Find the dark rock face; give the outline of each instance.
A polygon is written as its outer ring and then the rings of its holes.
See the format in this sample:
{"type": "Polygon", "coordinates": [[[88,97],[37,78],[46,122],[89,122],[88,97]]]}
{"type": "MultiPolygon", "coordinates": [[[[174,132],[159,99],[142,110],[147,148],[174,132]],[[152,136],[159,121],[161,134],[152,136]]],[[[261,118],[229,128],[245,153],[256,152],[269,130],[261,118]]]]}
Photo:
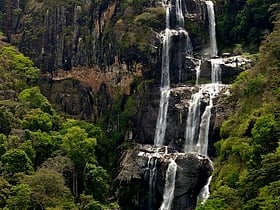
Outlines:
{"type": "MultiPolygon", "coordinates": [[[[167,116],[167,126],[165,136],[165,140],[164,144],[174,148],[180,152],[184,151],[185,141],[186,123],[187,119],[188,111],[190,104],[191,95],[198,91],[199,87],[195,86],[185,86],[181,86],[172,88],[170,94],[168,111],[167,116]]],[[[159,100],[159,92],[155,90],[160,87],[155,87],[146,93],[147,99],[143,101],[143,105],[139,117],[134,119],[134,121],[138,122],[138,126],[134,127],[133,131],[135,141],[139,143],[150,144],[154,144],[154,136],[158,112],[159,100]]],[[[213,133],[211,133],[214,128],[214,123],[216,130],[221,124],[223,119],[225,119],[229,111],[224,103],[225,107],[221,107],[219,104],[220,100],[217,99],[222,98],[228,94],[228,87],[225,86],[216,99],[213,100],[213,104],[211,120],[209,137],[209,141],[213,142],[215,140],[212,137],[213,133]],[[216,112],[219,112],[219,116],[216,117],[216,112]],[[215,120],[219,117],[219,120],[215,120]]],[[[209,103],[209,96],[207,92],[206,92],[200,102],[200,113],[202,114],[209,103]]],[[[228,108],[231,109],[232,107],[228,108]]]]}
{"type": "Polygon", "coordinates": [[[84,88],[86,87],[81,86],[77,80],[70,79],[66,79],[58,81],[53,80],[44,78],[40,81],[40,87],[42,94],[46,96],[55,107],[58,110],[67,113],[80,119],[83,119],[89,121],[95,121],[99,113],[93,110],[94,105],[98,105],[93,103],[93,98],[91,94],[90,89],[84,88]]]}
{"type": "MultiPolygon", "coordinates": [[[[20,5],[17,4],[17,0],[5,1],[1,3],[0,8],[5,15],[4,19],[9,21],[3,23],[4,32],[7,34],[10,41],[18,46],[21,51],[31,58],[40,69],[47,71],[51,71],[60,68],[68,71],[72,66],[85,65],[89,65],[95,63],[102,63],[103,56],[105,55],[104,50],[105,46],[102,46],[102,34],[103,29],[115,13],[117,2],[108,0],[103,1],[99,4],[95,4],[88,0],[83,0],[76,3],[72,1],[66,1],[54,3],[51,1],[20,1],[20,5]]],[[[113,60],[108,61],[113,63],[113,60]]]]}
{"type": "Polygon", "coordinates": [[[132,209],[159,209],[162,200],[165,182],[165,173],[171,158],[176,158],[177,168],[174,196],[171,209],[182,210],[186,209],[190,210],[195,209],[196,205],[197,197],[200,191],[205,184],[212,173],[213,169],[211,162],[207,157],[201,156],[195,154],[177,153],[172,148],[168,147],[157,148],[147,145],[135,145],[133,149],[126,151],[121,158],[120,169],[117,180],[121,188],[126,189],[127,195],[126,193],[120,196],[120,203],[127,202],[122,205],[126,210],[126,207],[132,209]],[[154,179],[155,183],[154,188],[151,192],[151,186],[149,186],[149,181],[147,181],[147,174],[149,178],[149,175],[148,161],[154,160],[156,171],[154,179]],[[128,187],[133,185],[137,190],[132,192],[127,189],[128,187]],[[149,194],[153,192],[154,200],[149,200],[149,194]]]}

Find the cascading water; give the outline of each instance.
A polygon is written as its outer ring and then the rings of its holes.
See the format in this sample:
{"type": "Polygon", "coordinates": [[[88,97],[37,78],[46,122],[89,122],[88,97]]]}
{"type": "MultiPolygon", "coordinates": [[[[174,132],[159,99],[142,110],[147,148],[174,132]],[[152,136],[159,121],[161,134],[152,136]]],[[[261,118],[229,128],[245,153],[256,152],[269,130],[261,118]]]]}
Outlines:
{"type": "Polygon", "coordinates": [[[164,141],[166,126],[167,111],[168,109],[170,91],[169,64],[170,61],[169,56],[170,43],[171,35],[169,19],[170,13],[170,2],[166,7],[166,27],[165,32],[163,35],[162,59],[162,67],[161,80],[161,84],[160,93],[161,91],[160,102],[159,113],[158,115],[155,134],[154,139],[154,144],[158,146],[159,146],[163,145],[164,141]]]}
{"type": "MultiPolygon", "coordinates": [[[[198,79],[200,71],[200,62],[196,69],[197,73],[196,84],[199,88],[198,92],[192,95],[188,111],[186,130],[185,137],[186,141],[185,146],[185,152],[193,152],[201,154],[207,156],[208,141],[210,121],[211,117],[211,110],[213,106],[213,99],[220,91],[222,86],[221,83],[221,67],[222,59],[211,59],[211,84],[198,85],[198,79]],[[202,101],[206,99],[205,98],[209,101],[202,114],[200,111],[202,101]]],[[[215,21],[214,6],[212,1],[206,1],[209,23],[210,46],[211,52],[211,56],[212,58],[216,57],[218,52],[217,48],[215,30],[215,21]]],[[[209,187],[211,180],[211,176],[207,183],[201,191],[199,196],[199,200],[203,202],[210,196],[209,187]]]]}
{"type": "Polygon", "coordinates": [[[184,27],[184,18],[182,8],[182,0],[176,0],[176,18],[178,22],[179,27],[185,28],[184,27]]]}
{"type": "Polygon", "coordinates": [[[197,135],[199,131],[200,115],[200,106],[202,94],[200,91],[192,95],[190,102],[189,108],[188,109],[188,113],[186,125],[185,138],[186,140],[184,152],[195,152],[195,143],[197,139],[197,135]]]}
{"type": "MultiPolygon", "coordinates": [[[[172,56],[171,52],[174,47],[172,45],[172,40],[173,36],[184,37],[185,41],[179,42],[181,55],[192,57],[192,45],[189,37],[187,31],[184,30],[184,17],[182,7],[182,0],[177,0],[175,1],[165,1],[166,13],[166,28],[162,36],[162,68],[160,94],[160,103],[154,139],[154,145],[159,146],[163,146],[167,124],[167,114],[169,102],[170,90],[170,57],[172,56]],[[176,17],[176,26],[174,26],[174,20],[170,21],[170,13],[175,11],[176,17]]],[[[211,84],[201,85],[198,84],[198,80],[200,75],[200,69],[201,61],[199,61],[196,70],[196,87],[199,91],[192,95],[188,111],[185,134],[186,143],[185,143],[184,152],[192,152],[201,154],[207,156],[208,141],[210,118],[211,120],[211,110],[213,106],[213,98],[220,90],[221,77],[220,60],[216,59],[211,59],[212,72],[211,73],[211,84]]],[[[165,184],[163,200],[159,210],[167,210],[171,209],[174,193],[176,177],[177,165],[174,158],[169,163],[165,178],[165,184]]],[[[209,22],[211,57],[213,58],[217,56],[217,49],[215,33],[215,24],[214,7],[212,1],[206,1],[209,22]]],[[[148,162],[149,174],[149,192],[150,196],[153,196],[156,173],[156,164],[151,164],[151,158],[148,162]]],[[[203,189],[200,194],[200,199],[205,200],[209,195],[209,188],[210,178],[208,183],[203,189]]],[[[179,82],[181,82],[181,57],[178,56],[179,69],[179,82]]],[[[149,201],[150,208],[153,204],[152,198],[149,201]]]]}
{"type": "Polygon", "coordinates": [[[174,195],[175,184],[176,178],[177,165],[174,159],[171,159],[167,169],[165,181],[165,186],[164,190],[163,201],[161,205],[160,210],[170,210],[171,208],[172,203],[174,195]]]}
{"type": "Polygon", "coordinates": [[[146,178],[144,179],[148,180],[149,184],[149,191],[148,206],[148,210],[151,210],[155,208],[155,186],[156,182],[157,166],[158,157],[150,156],[148,158],[147,169],[144,171],[146,172],[145,175],[146,178]]]}
{"type": "Polygon", "coordinates": [[[214,59],[211,59],[211,79],[212,83],[219,84],[221,84],[221,69],[222,59],[218,58],[214,59]]]}
{"type": "Polygon", "coordinates": [[[214,57],[218,55],[216,39],[215,20],[214,5],[212,1],[205,1],[206,3],[208,16],[209,24],[209,29],[210,41],[211,57],[214,57]]]}

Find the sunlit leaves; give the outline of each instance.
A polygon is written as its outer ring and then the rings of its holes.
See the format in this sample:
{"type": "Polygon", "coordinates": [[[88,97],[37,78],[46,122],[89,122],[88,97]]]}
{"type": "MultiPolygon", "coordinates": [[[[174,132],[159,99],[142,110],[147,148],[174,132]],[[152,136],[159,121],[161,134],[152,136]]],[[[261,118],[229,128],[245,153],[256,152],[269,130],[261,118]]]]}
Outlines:
{"type": "Polygon", "coordinates": [[[43,109],[41,110],[50,114],[53,112],[51,106],[46,97],[41,94],[40,91],[39,87],[31,87],[33,88],[28,88],[22,91],[19,95],[19,101],[24,104],[30,107],[36,109],[36,108],[40,108],[43,109]]]}
{"type": "Polygon", "coordinates": [[[96,139],[94,138],[88,138],[88,136],[84,129],[82,129],[78,126],[74,126],[74,127],[69,128],[64,136],[62,146],[66,153],[74,162],[76,164],[79,166],[85,165],[87,163],[94,163],[96,162],[94,152],[94,148],[96,144],[96,139]]]}

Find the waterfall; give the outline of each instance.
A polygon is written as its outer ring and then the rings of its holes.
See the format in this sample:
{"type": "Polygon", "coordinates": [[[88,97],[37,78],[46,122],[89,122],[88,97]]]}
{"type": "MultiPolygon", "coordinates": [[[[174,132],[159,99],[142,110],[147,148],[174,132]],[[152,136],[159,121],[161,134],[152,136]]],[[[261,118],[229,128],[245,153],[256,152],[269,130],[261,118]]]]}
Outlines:
{"type": "Polygon", "coordinates": [[[208,17],[209,23],[209,27],[210,43],[211,53],[211,57],[214,57],[218,55],[216,39],[215,24],[216,26],[215,21],[214,5],[212,1],[204,1],[206,2],[208,17]]]}
{"type": "Polygon", "coordinates": [[[220,66],[222,63],[223,62],[222,59],[218,59],[220,58],[216,59],[211,59],[211,79],[212,83],[220,84],[221,82],[221,66],[220,66]]]}
{"type": "Polygon", "coordinates": [[[199,83],[200,70],[201,64],[201,60],[197,61],[199,62],[195,69],[196,71],[196,85],[200,84],[199,83]]]}
{"type": "Polygon", "coordinates": [[[170,210],[171,208],[172,203],[174,195],[175,183],[176,177],[177,165],[174,159],[171,159],[166,172],[165,185],[163,199],[163,201],[161,205],[160,210],[170,210]]]}
{"type": "Polygon", "coordinates": [[[170,33],[169,29],[166,29],[166,33],[164,37],[163,44],[163,51],[162,60],[163,58],[162,67],[161,85],[160,92],[161,96],[160,97],[160,101],[159,112],[156,125],[156,128],[154,140],[154,144],[159,146],[163,145],[164,141],[166,126],[166,121],[168,108],[170,91],[169,67],[169,55],[170,33]]]}
{"type": "Polygon", "coordinates": [[[166,126],[166,121],[168,108],[170,91],[170,85],[169,66],[170,60],[169,56],[169,52],[171,39],[171,32],[169,28],[170,26],[170,6],[171,8],[170,2],[166,7],[166,27],[165,31],[163,35],[162,59],[162,71],[161,75],[160,102],[159,111],[156,125],[156,129],[154,139],[154,144],[158,146],[159,146],[163,145],[164,141],[166,126]]]}
{"type": "Polygon", "coordinates": [[[155,203],[155,186],[156,182],[157,168],[157,164],[158,158],[153,156],[149,156],[148,159],[147,167],[145,171],[145,179],[149,181],[149,194],[148,205],[148,209],[150,210],[154,209],[155,203]]]}
{"type": "Polygon", "coordinates": [[[208,143],[208,139],[210,122],[211,114],[211,110],[213,106],[213,96],[215,96],[216,90],[215,85],[213,85],[209,84],[211,85],[206,85],[205,88],[207,91],[209,95],[209,102],[208,106],[206,106],[205,110],[202,116],[201,115],[201,120],[199,128],[199,136],[198,141],[196,145],[197,151],[195,151],[201,154],[207,156],[208,143]]]}
{"type": "Polygon", "coordinates": [[[184,28],[184,18],[182,8],[182,0],[176,0],[176,18],[178,22],[179,27],[184,28]]]}
{"type": "Polygon", "coordinates": [[[200,91],[192,95],[190,102],[189,108],[188,109],[188,113],[186,125],[185,138],[186,140],[184,152],[193,152],[195,151],[195,147],[196,135],[197,135],[199,131],[200,115],[200,105],[201,101],[200,101],[202,96],[200,91]]]}

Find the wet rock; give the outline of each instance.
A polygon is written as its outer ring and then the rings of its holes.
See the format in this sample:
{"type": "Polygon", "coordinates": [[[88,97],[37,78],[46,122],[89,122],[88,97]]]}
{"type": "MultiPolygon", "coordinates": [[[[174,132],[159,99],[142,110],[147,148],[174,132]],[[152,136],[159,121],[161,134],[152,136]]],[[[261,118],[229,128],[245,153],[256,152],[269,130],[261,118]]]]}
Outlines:
{"type": "Polygon", "coordinates": [[[120,170],[117,177],[117,181],[119,185],[118,189],[124,189],[124,193],[120,190],[118,193],[129,197],[120,197],[120,203],[128,206],[132,209],[158,209],[161,205],[163,193],[165,185],[165,176],[168,165],[171,159],[174,159],[177,164],[177,169],[174,196],[171,209],[177,210],[190,209],[195,209],[198,194],[202,188],[207,182],[213,171],[213,168],[211,162],[207,157],[191,153],[179,153],[174,150],[174,148],[165,146],[161,147],[157,147],[150,145],[144,145],[136,144],[132,149],[125,152],[122,156],[120,163],[120,170]],[[154,178],[155,182],[154,188],[151,192],[151,187],[149,177],[147,174],[149,170],[148,162],[153,158],[157,160],[154,165],[156,173],[154,178]],[[139,189],[127,195],[126,192],[128,186],[133,186],[134,189],[139,189]],[[151,201],[147,195],[152,192],[155,200],[151,201]]]}

